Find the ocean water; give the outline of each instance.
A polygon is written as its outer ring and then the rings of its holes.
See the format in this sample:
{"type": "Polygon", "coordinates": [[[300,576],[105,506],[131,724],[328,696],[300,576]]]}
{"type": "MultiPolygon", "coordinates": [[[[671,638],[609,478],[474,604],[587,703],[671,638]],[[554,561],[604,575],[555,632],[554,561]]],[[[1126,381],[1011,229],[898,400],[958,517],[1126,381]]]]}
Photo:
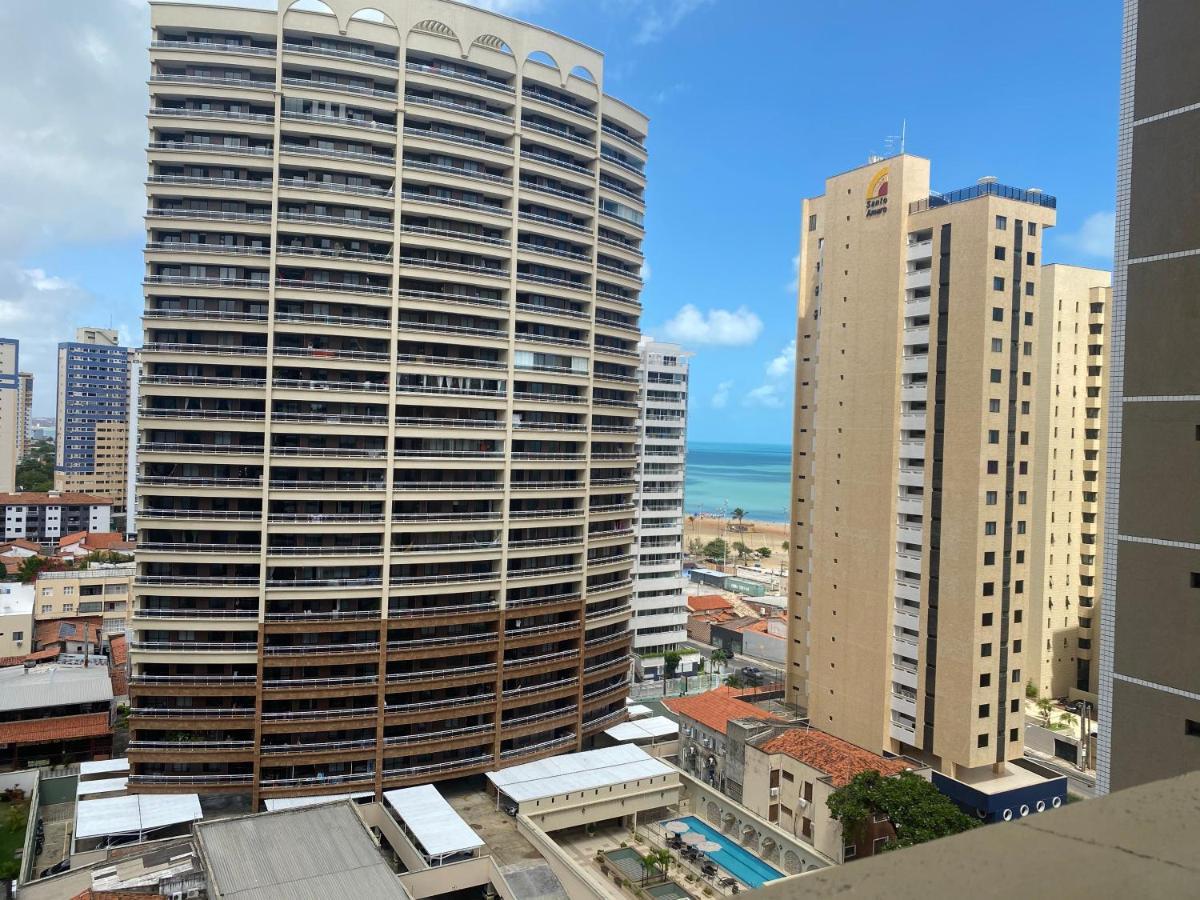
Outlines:
{"type": "Polygon", "coordinates": [[[688,514],[720,513],[724,504],[727,514],[739,506],[747,512],[746,519],[764,522],[787,522],[790,493],[791,448],[779,445],[693,442],[688,444],[685,489],[685,509],[688,514]]]}

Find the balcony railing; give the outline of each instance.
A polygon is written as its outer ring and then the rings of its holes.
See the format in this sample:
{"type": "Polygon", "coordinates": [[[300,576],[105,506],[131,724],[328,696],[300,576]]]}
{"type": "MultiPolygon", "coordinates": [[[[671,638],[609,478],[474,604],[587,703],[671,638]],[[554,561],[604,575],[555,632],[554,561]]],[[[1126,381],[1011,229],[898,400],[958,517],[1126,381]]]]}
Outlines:
{"type": "Polygon", "coordinates": [[[489,109],[483,106],[477,106],[440,99],[416,94],[406,93],[405,98],[406,103],[421,105],[479,117],[511,125],[513,120],[512,116],[489,109]]]}
{"type": "Polygon", "coordinates": [[[284,85],[306,89],[342,92],[394,101],[398,95],[396,91],[392,90],[355,85],[347,83],[284,76],[281,81],[284,85]]]}
{"type": "Polygon", "coordinates": [[[397,60],[379,56],[375,54],[358,51],[347,51],[289,42],[284,42],[282,47],[285,51],[374,64],[390,68],[399,69],[399,64],[397,60]]]}
{"type": "Polygon", "coordinates": [[[336,126],[351,127],[380,131],[386,133],[395,134],[397,129],[395,124],[365,119],[361,119],[345,116],[336,116],[316,114],[284,109],[281,116],[285,119],[303,121],[336,126]]]}
{"type": "Polygon", "coordinates": [[[166,40],[160,39],[151,41],[150,45],[151,49],[176,50],[191,50],[264,56],[272,58],[276,56],[275,48],[268,48],[212,41],[174,40],[166,40]]]}
{"type": "Polygon", "coordinates": [[[502,759],[508,759],[575,743],[577,736],[573,733],[564,736],[537,743],[509,749],[504,751],[500,754],[502,759]]]}

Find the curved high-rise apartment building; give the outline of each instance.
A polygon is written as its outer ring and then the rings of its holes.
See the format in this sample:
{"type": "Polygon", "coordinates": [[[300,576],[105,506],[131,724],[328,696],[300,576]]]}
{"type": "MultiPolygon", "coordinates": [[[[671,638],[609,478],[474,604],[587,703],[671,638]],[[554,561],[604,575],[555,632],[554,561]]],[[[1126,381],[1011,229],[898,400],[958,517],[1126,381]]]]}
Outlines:
{"type": "Polygon", "coordinates": [[[155,3],[151,54],[144,367],[140,387],[139,555],[131,650],[130,785],[138,790],[249,792],[253,797],[367,791],[470,774],[576,748],[623,717],[629,664],[645,116],[603,94],[603,56],[561,36],[484,11],[440,0],[379,0],[373,19],[352,17],[359,4],[329,0],[333,15],[155,3]]]}

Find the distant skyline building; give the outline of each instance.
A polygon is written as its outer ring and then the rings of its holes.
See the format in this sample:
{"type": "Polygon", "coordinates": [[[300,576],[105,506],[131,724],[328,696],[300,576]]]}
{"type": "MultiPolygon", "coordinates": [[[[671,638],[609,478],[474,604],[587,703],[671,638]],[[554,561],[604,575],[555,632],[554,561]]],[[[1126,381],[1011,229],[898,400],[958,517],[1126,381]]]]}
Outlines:
{"type": "Polygon", "coordinates": [[[663,654],[676,649],[686,641],[688,612],[682,568],[685,464],[690,354],[678,345],[647,340],[639,347],[639,429],[635,526],[636,532],[633,611],[634,645],[643,674],[662,674],[663,654]]]}
{"type": "Polygon", "coordinates": [[[1035,374],[1037,422],[1034,434],[1034,484],[1031,526],[1031,600],[1040,602],[1040,611],[1031,610],[1028,623],[1028,678],[1042,697],[1089,701],[1095,719],[1099,671],[1099,625],[1103,527],[1106,408],[1104,387],[1109,361],[1106,320],[1111,298],[1110,271],[1055,264],[1043,267],[1036,347],[1038,364],[1035,374]]]}
{"type": "Polygon", "coordinates": [[[77,329],[75,341],[60,343],[58,349],[58,382],[56,424],[56,459],[54,479],[55,490],[82,492],[111,497],[118,522],[125,511],[129,444],[130,404],[130,349],[119,345],[119,336],[116,330],[84,327],[77,329]]]}
{"type": "Polygon", "coordinates": [[[19,370],[19,341],[11,338],[0,338],[0,493],[14,491],[16,487],[16,467],[21,455],[21,424],[23,417],[23,399],[21,395],[21,380],[19,370]]]}
{"type": "Polygon", "coordinates": [[[17,457],[18,463],[28,454],[32,440],[33,420],[32,412],[33,400],[34,378],[33,374],[28,372],[19,372],[18,395],[17,409],[18,413],[17,430],[17,457]]]}
{"type": "Polygon", "coordinates": [[[1200,769],[1200,352],[1200,193],[1196,178],[1200,123],[1200,3],[1126,0],[1122,52],[1113,297],[1109,328],[1113,364],[1110,372],[1103,588],[1101,614],[1100,732],[1097,753],[1097,790],[1107,792],[1200,769]]]}
{"type": "Polygon", "coordinates": [[[806,709],[813,726],[871,751],[904,754],[926,761],[943,776],[978,785],[1016,771],[1024,752],[1024,701],[1031,656],[1028,618],[1034,607],[1030,566],[1038,325],[1043,287],[1043,232],[1056,223],[1055,199],[1039,190],[1008,187],[991,178],[945,195],[930,191],[930,161],[909,154],[876,160],[827,180],[825,194],[804,202],[799,279],[791,549],[791,591],[787,699],[806,709]]]}

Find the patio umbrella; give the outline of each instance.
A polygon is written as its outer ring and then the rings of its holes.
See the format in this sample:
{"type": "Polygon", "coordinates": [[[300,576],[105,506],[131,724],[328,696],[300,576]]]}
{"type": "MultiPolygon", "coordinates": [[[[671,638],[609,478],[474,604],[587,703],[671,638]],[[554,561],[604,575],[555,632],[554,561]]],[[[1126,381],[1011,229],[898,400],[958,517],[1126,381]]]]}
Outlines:
{"type": "Polygon", "coordinates": [[[678,821],[672,821],[667,823],[663,826],[665,831],[672,834],[681,834],[690,831],[690,826],[684,822],[678,821]]]}
{"type": "Polygon", "coordinates": [[[705,836],[697,832],[689,831],[682,836],[682,840],[686,843],[694,845],[697,845],[705,841],[705,836]]]}
{"type": "Polygon", "coordinates": [[[716,852],[722,850],[722,845],[714,841],[709,840],[705,840],[696,845],[698,850],[708,853],[716,852]]]}

